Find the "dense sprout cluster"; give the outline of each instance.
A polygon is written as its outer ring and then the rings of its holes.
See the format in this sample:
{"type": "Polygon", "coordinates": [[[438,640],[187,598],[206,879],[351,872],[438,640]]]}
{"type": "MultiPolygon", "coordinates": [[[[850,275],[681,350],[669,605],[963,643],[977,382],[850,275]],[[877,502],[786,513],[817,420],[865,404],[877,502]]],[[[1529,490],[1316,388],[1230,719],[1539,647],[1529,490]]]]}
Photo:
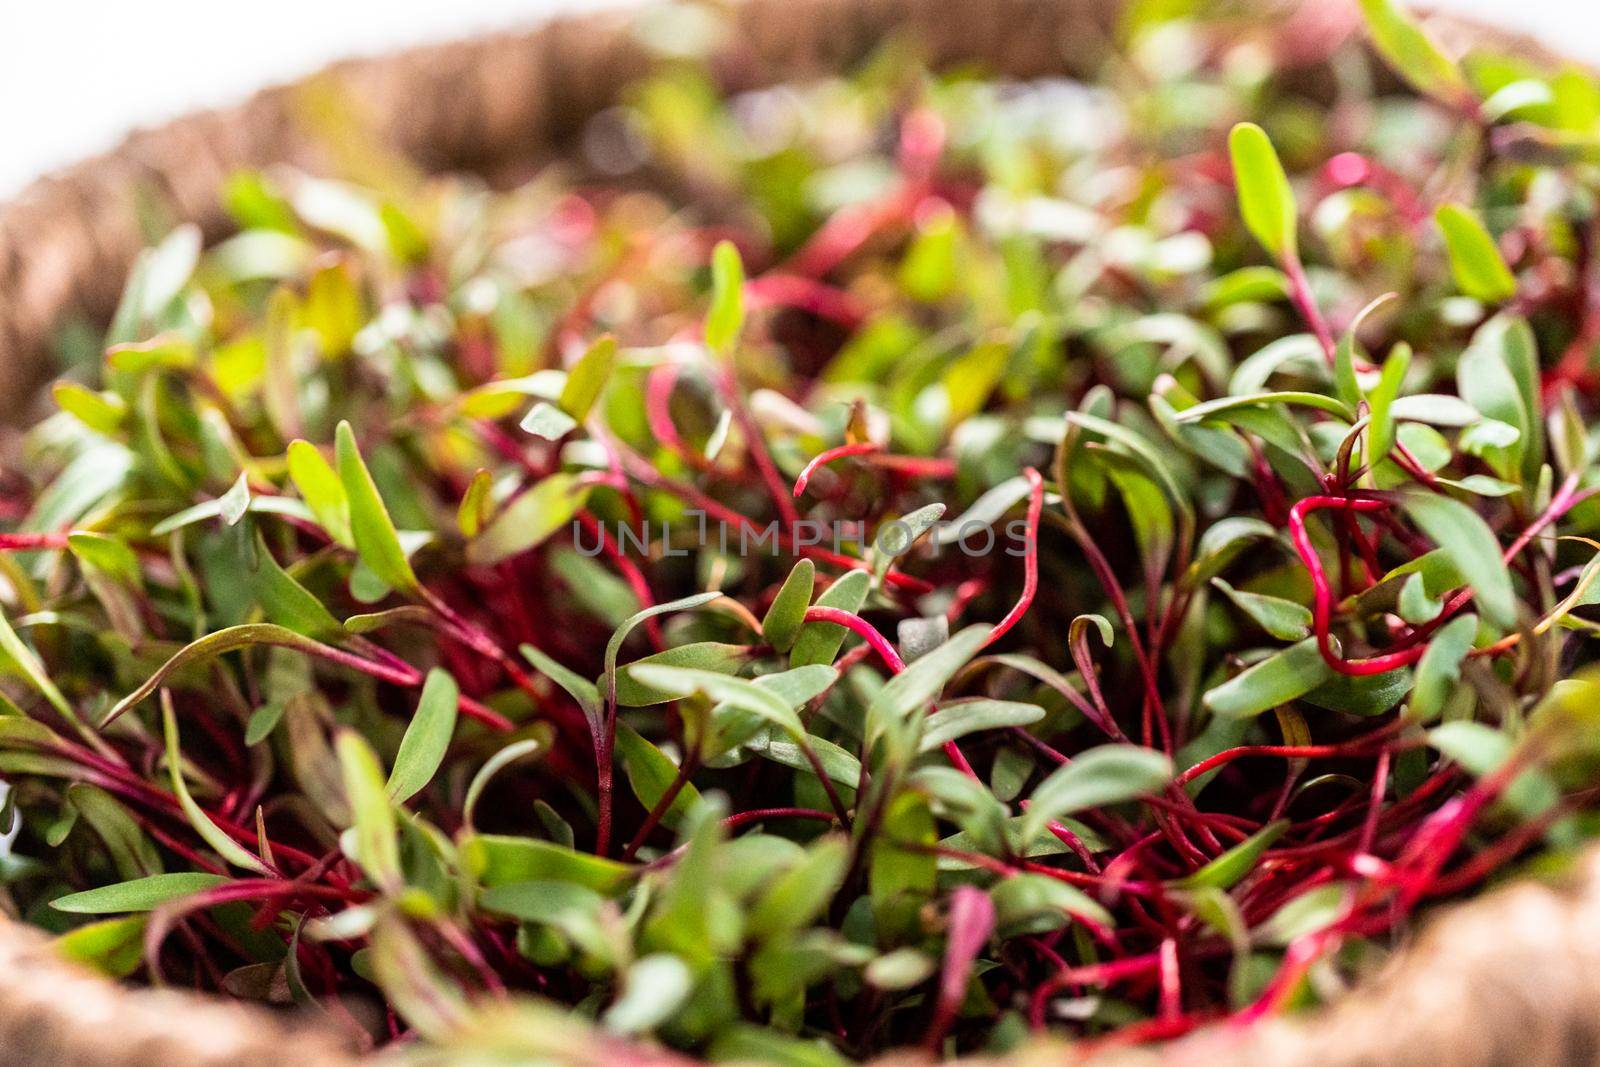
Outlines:
{"type": "Polygon", "coordinates": [[[721,98],[700,49],[738,50],[710,11],[682,7],[640,23],[663,53],[657,70],[590,126],[577,156],[501,193],[465,177],[422,178],[331,117],[340,180],[281,171],[237,175],[222,192],[239,232],[210,248],[180,226],[142,258],[107,331],[68,330],[55,404],[4,478],[1,766],[19,831],[2,869],[14,911],[59,934],[60,951],[113,973],[305,1008],[373,1045],[401,1041],[421,1055],[566,1059],[651,1041],[704,1056],[823,1064],[916,1044],[938,1054],[1009,1049],[1039,1030],[1099,1043],[1153,1040],[1329,999],[1384,955],[1416,909],[1532,863],[1556,866],[1594,833],[1596,685],[1584,671],[1597,566],[1593,415],[1600,322],[1600,87],[1587,73],[1482,53],[1458,62],[1382,0],[1369,0],[1366,35],[1308,7],[1289,21],[1181,17],[1180,5],[1136,5],[1099,82],[1018,84],[922,68],[914,47],[888,46],[850,77],[721,98]]]}

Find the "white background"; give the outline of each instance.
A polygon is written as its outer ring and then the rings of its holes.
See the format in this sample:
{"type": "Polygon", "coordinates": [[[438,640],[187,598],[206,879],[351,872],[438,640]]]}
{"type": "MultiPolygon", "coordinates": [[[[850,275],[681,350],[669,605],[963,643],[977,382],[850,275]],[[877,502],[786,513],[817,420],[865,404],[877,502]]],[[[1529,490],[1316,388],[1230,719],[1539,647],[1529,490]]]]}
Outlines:
{"type": "MultiPolygon", "coordinates": [[[[307,72],[334,58],[531,21],[548,11],[598,6],[596,0],[0,0],[0,198],[13,192],[39,173],[112,145],[123,131],[201,106],[231,102],[259,86],[307,72]]],[[[1431,0],[1429,5],[1533,32],[1578,57],[1600,62],[1600,4],[1593,0],[1431,0]]]]}

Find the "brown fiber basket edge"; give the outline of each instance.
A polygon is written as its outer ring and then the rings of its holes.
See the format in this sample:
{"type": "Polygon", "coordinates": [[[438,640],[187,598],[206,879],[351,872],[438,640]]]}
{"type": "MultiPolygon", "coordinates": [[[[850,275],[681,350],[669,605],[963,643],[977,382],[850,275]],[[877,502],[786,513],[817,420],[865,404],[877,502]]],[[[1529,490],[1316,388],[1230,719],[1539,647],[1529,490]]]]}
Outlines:
{"type": "MultiPolygon", "coordinates": [[[[1239,1032],[1213,1030],[1161,1048],[1097,1056],[1095,1064],[1215,1067],[1577,1067],[1600,1062],[1600,858],[1592,856],[1559,887],[1523,883],[1447,911],[1387,969],[1330,1011],[1239,1032]]],[[[222,232],[217,185],[235,167],[288,161],[316,167],[318,148],[298,130],[301,83],[264,90],[236,107],[204,112],[134,134],[113,150],[39,181],[0,209],[0,414],[14,427],[33,406],[49,368],[48,335],[68,315],[106,316],[142,243],[135,200],[154,194],[177,219],[198,222],[210,238],[222,232]]],[[[492,174],[560,153],[584,119],[606,106],[646,62],[622,11],[557,18],[533,28],[339,64],[324,73],[345,84],[386,139],[427,169],[467,169],[492,174]]],[[[358,1062],[315,1022],[180,991],[123,988],[59,960],[38,932],[0,917],[0,1063],[40,1067],[334,1067],[358,1062]]],[[[914,35],[936,62],[976,61],[1011,76],[1090,72],[1108,40],[1118,0],[743,0],[732,7],[738,25],[717,72],[731,90],[843,68],[892,30],[914,35]]],[[[1352,24],[1343,0],[1308,0],[1293,14],[1307,41],[1327,43],[1352,24]]],[[[1456,47],[1488,42],[1503,50],[1538,51],[1526,40],[1454,20],[1434,19],[1437,31],[1456,47]]],[[[1015,1064],[1072,1064],[1079,1055],[1047,1042],[1010,1058],[1015,1064]]],[[[615,1048],[572,1049],[573,1064],[615,1062],[615,1048]]]]}

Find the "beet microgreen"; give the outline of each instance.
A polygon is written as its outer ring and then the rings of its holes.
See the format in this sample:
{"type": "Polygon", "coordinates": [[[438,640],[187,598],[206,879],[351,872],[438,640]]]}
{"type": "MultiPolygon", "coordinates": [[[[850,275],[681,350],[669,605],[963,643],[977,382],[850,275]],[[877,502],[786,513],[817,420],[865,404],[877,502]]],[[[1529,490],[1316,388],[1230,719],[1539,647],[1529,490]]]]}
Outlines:
{"type": "Polygon", "coordinates": [[[445,1055],[564,1059],[647,1040],[699,1055],[827,1064],[917,1045],[939,1054],[1005,1050],[1043,1029],[1095,1044],[1153,1040],[1321,1000],[1398,938],[1420,907],[1468,893],[1528,860],[1552,868],[1594,835],[1600,523],[1596,480],[1595,83],[1507,56],[1452,57],[1387,0],[1364,2],[1374,54],[1351,42],[1320,78],[1301,78],[1269,26],[1240,46],[1238,18],[1139,9],[1105,86],[933,74],[896,48],[846,77],[722,100],[706,61],[669,55],[581,140],[587,158],[500,193],[377,158],[343,182],[284,170],[235,176],[223,193],[240,231],[209,249],[185,226],[141,257],[99,351],[75,362],[0,495],[0,767],[21,829],[4,877],[21,915],[57,933],[60,952],[118,976],[247,994],[282,989],[372,1045],[419,1040],[445,1055]],[[1371,96],[1385,63],[1422,96],[1371,96]]]}

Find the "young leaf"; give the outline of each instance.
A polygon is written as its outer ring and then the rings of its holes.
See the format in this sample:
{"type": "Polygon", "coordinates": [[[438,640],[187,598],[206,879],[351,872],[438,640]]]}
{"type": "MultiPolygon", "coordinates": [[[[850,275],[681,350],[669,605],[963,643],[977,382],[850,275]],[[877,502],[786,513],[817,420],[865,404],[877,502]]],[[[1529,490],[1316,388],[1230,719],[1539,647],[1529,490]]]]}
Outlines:
{"type": "Polygon", "coordinates": [[[331,641],[345,636],[346,629],[315,596],[282,568],[258,532],[254,552],[250,554],[246,566],[257,601],[267,619],[272,623],[318,640],[331,641]]]}
{"type": "MultiPolygon", "coordinates": [[[[791,667],[831,663],[838,654],[847,633],[845,627],[829,622],[810,622],[803,625],[793,642],[790,652],[791,667]]],[[[866,600],[872,581],[871,574],[862,570],[853,570],[837,578],[817,599],[817,606],[832,607],[851,612],[858,612],[866,600]]]]}
{"type": "Polygon", "coordinates": [[[633,1035],[649,1032],[669,1019],[688,998],[694,983],[689,967],[674,954],[656,953],[639,958],[628,969],[623,979],[623,992],[601,1017],[602,1025],[614,1032],[633,1035]]]}
{"type": "Polygon", "coordinates": [[[1178,888],[1189,890],[1205,888],[1228,889],[1254,870],[1261,856],[1289,827],[1289,820],[1279,819],[1271,823],[1176,883],[1178,888]]]}
{"type": "Polygon", "coordinates": [[[170,780],[179,805],[190,824],[205,842],[227,862],[257,874],[270,876],[274,873],[259,859],[220,828],[192,798],[182,772],[183,761],[176,718],[169,693],[164,689],[161,696],[166,758],[170,780]]]}
{"type": "Polygon", "coordinates": [[[615,704],[617,696],[617,658],[624,643],[635,628],[651,618],[674,612],[695,610],[719,598],[722,594],[718,591],[708,591],[647,608],[629,617],[614,632],[607,644],[604,657],[603,694],[608,704],[615,704]]]}
{"type": "Polygon", "coordinates": [[[462,536],[470,540],[476,538],[488,522],[492,513],[493,503],[492,497],[493,479],[491,472],[486,469],[480,469],[474,474],[458,507],[457,524],[462,536]]]}
{"type": "Polygon", "coordinates": [[[811,560],[801,559],[789,574],[762,620],[762,636],[779,653],[789,652],[800,631],[805,613],[813,593],[815,568],[811,560]]]}
{"type": "Polygon", "coordinates": [[[1270,635],[1280,640],[1297,641],[1308,636],[1313,619],[1311,611],[1303,605],[1286,599],[1238,590],[1220,578],[1213,578],[1211,584],[1222,591],[1230,601],[1270,635]]]}
{"type": "Polygon", "coordinates": [[[568,373],[558,401],[560,408],[576,423],[583,423],[612,375],[617,353],[617,342],[609,334],[594,342],[568,373]]]}
{"type": "Polygon", "coordinates": [[[549,402],[541,401],[535,403],[519,424],[520,428],[531,435],[550,441],[558,441],[578,427],[578,421],[564,411],[549,402]]]}
{"type": "MultiPolygon", "coordinates": [[[[619,723],[616,736],[616,748],[631,787],[646,811],[652,811],[679,778],[679,767],[653,744],[624,723],[619,723]]],[[[685,779],[660,821],[669,828],[677,828],[700,797],[698,789],[685,779]]]]}
{"type": "Polygon", "coordinates": [[[842,835],[824,835],[809,846],[804,859],[774,880],[752,907],[748,920],[749,933],[758,939],[805,928],[823,916],[847,874],[850,854],[849,840],[842,835]]]}
{"type": "Polygon", "coordinates": [[[398,829],[391,797],[385,787],[382,769],[375,753],[360,735],[351,730],[341,730],[335,742],[344,788],[353,818],[353,855],[347,845],[346,851],[379,889],[387,894],[397,893],[405,885],[400,860],[398,829]]]}
{"type": "Polygon", "coordinates": [[[1269,138],[1259,126],[1247,122],[1237,124],[1230,133],[1229,146],[1240,211],[1246,226],[1267,251],[1278,257],[1296,256],[1297,209],[1292,188],[1269,138]]]}
{"type": "Polygon", "coordinates": [[[711,267],[712,279],[712,297],[705,324],[705,343],[712,352],[723,357],[728,356],[737,342],[744,320],[744,270],[742,260],[737,249],[731,242],[724,240],[718,242],[713,251],[711,267]]]}
{"type": "Polygon", "coordinates": [[[913,790],[899,792],[889,803],[879,832],[872,840],[868,873],[869,894],[881,945],[889,946],[905,942],[917,934],[919,910],[932,895],[936,886],[937,862],[931,847],[936,843],[936,829],[926,796],[913,790]]]}
{"type": "Polygon", "coordinates": [[[230,489],[219,498],[219,513],[226,526],[234,526],[241,520],[249,508],[251,497],[247,474],[241,473],[230,489]]]}
{"type": "Polygon", "coordinates": [[[1025,925],[1030,931],[1036,929],[1036,920],[1047,919],[1047,929],[1059,928],[1072,918],[1083,918],[1104,926],[1110,926],[1114,920],[1106,908],[1088,894],[1053,877],[1031,873],[1023,873],[1004,878],[989,893],[995,905],[997,924],[1004,933],[1025,925]]]}
{"type": "Polygon", "coordinates": [[[558,472],[544,478],[516,497],[468,544],[467,557],[474,565],[487,566],[511,558],[536,547],[571,522],[587,501],[590,489],[576,474],[558,472]]]}
{"type": "Polygon", "coordinates": [[[1254,716],[1304,695],[1328,680],[1332,672],[1322,659],[1315,638],[1308,638],[1249,667],[1233,678],[1207,692],[1203,701],[1205,706],[1219,717],[1240,718],[1254,716]]]}
{"type": "Polygon", "coordinates": [[[416,711],[403,736],[386,788],[393,801],[402,804],[430,782],[443,760],[454,733],[459,699],[459,690],[453,677],[446,671],[435,667],[427,676],[416,711]]]}
{"type": "Polygon", "coordinates": [[[733,675],[749,660],[749,646],[710,642],[693,642],[688,644],[676,646],[642,658],[620,668],[617,675],[617,705],[624,707],[640,707],[663,703],[676,698],[677,694],[658,691],[642,683],[632,670],[639,665],[660,665],[691,668],[733,675]]]}
{"type": "Polygon", "coordinates": [[[1474,214],[1458,204],[1444,204],[1435,212],[1435,219],[1445,238],[1452,274],[1459,289],[1467,295],[1486,303],[1497,303],[1511,298],[1516,293],[1516,279],[1506,264],[1494,240],[1474,214]]]}
{"type": "Polygon", "coordinates": [[[1375,464],[1387,458],[1395,443],[1396,425],[1391,408],[1398,395],[1404,378],[1410,365],[1411,353],[1410,347],[1403,342],[1396,345],[1385,362],[1378,381],[1367,397],[1370,411],[1367,438],[1368,446],[1367,457],[1368,463],[1375,464]]]}
{"type": "Polygon", "coordinates": [[[146,916],[136,914],[120,918],[100,920],[79,926],[55,939],[51,946],[58,954],[113,978],[127,978],[144,963],[144,935],[149,923],[146,916]]]}
{"type": "Polygon", "coordinates": [[[339,476],[317,448],[303,439],[290,442],[287,453],[287,466],[290,478],[317,521],[334,541],[346,547],[355,548],[355,542],[351,527],[349,499],[339,476]]]}
{"type": "Polygon", "coordinates": [[[1459,501],[1437,494],[1410,493],[1404,497],[1403,504],[1411,518],[1442,551],[1473,589],[1478,605],[1489,622],[1502,630],[1511,630],[1517,625],[1517,599],[1495,534],[1473,508],[1459,501]]]}
{"type": "Polygon", "coordinates": [[[1077,811],[1124,802],[1161,789],[1173,776],[1172,762],[1162,753],[1130,745],[1104,745],[1083,752],[1045,778],[1035,790],[1020,826],[1020,840],[1025,844],[1040,834],[1050,822],[1077,811]]]}
{"type": "Polygon", "coordinates": [[[202,872],[177,872],[151,875],[57,898],[49,904],[54,910],[79,914],[104,914],[151,911],[165,903],[228,883],[230,879],[224,876],[202,872]]]}
{"type": "Polygon", "coordinates": [[[1469,614],[1450,621],[1435,633],[1418,664],[1409,707],[1410,716],[1422,722],[1431,721],[1441,713],[1453,687],[1460,677],[1460,666],[1471,648],[1478,629],[1478,618],[1469,614]]]}
{"type": "Polygon", "coordinates": [[[983,730],[1025,726],[1041,720],[1045,714],[1044,709],[1034,704],[980,698],[948,703],[926,717],[919,748],[921,752],[931,752],[941,747],[947,742],[983,730]]]}
{"type": "Polygon", "coordinates": [[[865,747],[869,751],[877,739],[886,735],[898,737],[907,723],[924,726],[923,714],[928,704],[936,698],[948,682],[983,646],[988,639],[989,627],[976,624],[960,632],[943,645],[920,658],[894,677],[869,701],[865,716],[865,747]]]}
{"type": "Polygon", "coordinates": [[[700,691],[715,701],[728,704],[757,716],[784,731],[797,740],[805,740],[805,728],[796,712],[775,694],[751,681],[705,670],[641,663],[630,666],[631,671],[640,683],[680,698],[700,691]]]}
{"type": "Polygon", "coordinates": [[[348,422],[340,421],[336,433],[336,457],[338,473],[349,503],[350,523],[356,550],[364,563],[387,585],[404,593],[415,594],[420,588],[392,520],[357,446],[353,430],[348,422]]]}
{"type": "Polygon", "coordinates": [[[478,834],[467,838],[461,845],[461,858],[468,871],[485,886],[492,887],[532,881],[570,882],[609,895],[625,886],[634,877],[634,869],[617,861],[574,850],[554,843],[533,838],[478,834]]]}
{"type": "Polygon", "coordinates": [[[1471,93],[1462,71],[1393,0],[1359,0],[1374,46],[1395,71],[1421,93],[1452,105],[1471,100],[1471,93]]]}

